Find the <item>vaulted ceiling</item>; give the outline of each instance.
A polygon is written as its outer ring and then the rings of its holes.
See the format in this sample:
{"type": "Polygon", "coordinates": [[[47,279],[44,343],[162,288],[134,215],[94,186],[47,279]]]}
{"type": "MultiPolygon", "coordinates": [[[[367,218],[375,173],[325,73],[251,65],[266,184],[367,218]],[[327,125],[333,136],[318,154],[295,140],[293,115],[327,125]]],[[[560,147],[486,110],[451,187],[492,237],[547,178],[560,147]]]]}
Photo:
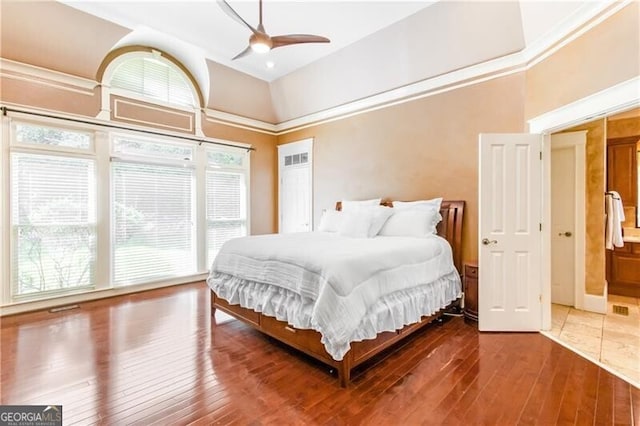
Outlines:
{"type": "MultiPolygon", "coordinates": [[[[250,31],[224,13],[215,0],[199,1],[88,1],[66,0],[62,2],[80,10],[116,23],[135,31],[125,43],[161,41],[168,44],[178,41],[186,43],[209,59],[266,81],[273,81],[318,60],[366,38],[375,40],[374,45],[355,50],[353,54],[372,64],[384,65],[405,56],[424,56],[441,63],[443,58],[434,54],[456,54],[456,66],[479,60],[478,49],[489,41],[493,43],[496,55],[518,50],[532,44],[555,29],[573,14],[594,6],[594,2],[568,1],[509,0],[495,1],[423,0],[401,1],[359,0],[353,1],[310,0],[300,1],[264,0],[263,19],[266,30],[271,34],[309,33],[323,35],[331,40],[331,44],[308,44],[276,49],[263,55],[255,54],[235,60],[231,59],[246,47],[250,31]],[[403,20],[402,31],[411,38],[407,40],[376,34],[403,20]],[[490,33],[495,35],[489,40],[482,36],[490,33]],[[451,52],[451,47],[455,47],[462,52],[451,52]],[[272,68],[266,67],[269,62],[273,64],[272,68]]],[[[228,3],[251,25],[258,26],[258,0],[229,0],[228,3]]]]}
{"type": "MultiPolygon", "coordinates": [[[[481,64],[520,55],[511,66],[541,52],[615,4],[615,0],[520,0],[436,0],[385,1],[379,0],[332,1],[328,0],[264,0],[264,24],[269,34],[308,33],[323,35],[331,39],[331,44],[307,44],[277,48],[263,55],[254,54],[235,60],[230,59],[246,47],[250,31],[224,13],[215,0],[187,1],[168,0],[56,1],[1,0],[1,57],[93,80],[100,64],[110,50],[125,46],[142,45],[154,47],[175,57],[192,72],[205,95],[205,107],[272,124],[281,124],[304,118],[323,111],[394,92],[402,98],[404,88],[425,82],[437,84],[440,79],[481,64]],[[266,68],[266,61],[274,62],[273,68],[266,68]]],[[[252,26],[258,22],[258,0],[228,0],[229,4],[252,26]]]]}

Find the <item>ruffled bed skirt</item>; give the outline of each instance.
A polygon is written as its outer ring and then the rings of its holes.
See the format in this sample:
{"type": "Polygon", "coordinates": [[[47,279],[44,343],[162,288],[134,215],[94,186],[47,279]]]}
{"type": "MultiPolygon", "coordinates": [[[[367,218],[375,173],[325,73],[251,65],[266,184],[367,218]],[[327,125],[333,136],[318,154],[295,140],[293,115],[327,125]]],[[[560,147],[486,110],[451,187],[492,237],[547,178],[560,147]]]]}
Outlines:
{"type": "Polygon", "coordinates": [[[326,334],[322,326],[313,319],[314,300],[304,298],[292,291],[275,286],[258,283],[217,272],[212,273],[207,280],[207,284],[218,296],[232,304],[236,304],[285,322],[299,329],[312,329],[321,333],[323,345],[334,360],[341,361],[350,348],[350,343],[375,338],[378,333],[402,329],[404,326],[418,322],[422,316],[432,315],[461,296],[461,281],[456,270],[431,283],[392,293],[382,298],[371,307],[356,329],[349,333],[349,339],[341,339],[326,334]]]}

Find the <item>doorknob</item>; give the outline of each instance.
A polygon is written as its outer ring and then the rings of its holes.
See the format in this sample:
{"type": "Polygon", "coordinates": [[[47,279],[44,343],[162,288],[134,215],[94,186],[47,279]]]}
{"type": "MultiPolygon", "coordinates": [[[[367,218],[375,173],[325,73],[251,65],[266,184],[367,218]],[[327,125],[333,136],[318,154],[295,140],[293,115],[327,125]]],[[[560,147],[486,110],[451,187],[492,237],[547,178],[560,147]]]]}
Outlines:
{"type": "Polygon", "coordinates": [[[572,232],[568,231],[567,231],[563,233],[561,232],[557,235],[562,236],[570,237],[572,236],[572,232]]]}
{"type": "Polygon", "coordinates": [[[490,240],[486,238],[485,237],[482,241],[482,244],[485,245],[496,244],[497,242],[497,240],[490,240]]]}

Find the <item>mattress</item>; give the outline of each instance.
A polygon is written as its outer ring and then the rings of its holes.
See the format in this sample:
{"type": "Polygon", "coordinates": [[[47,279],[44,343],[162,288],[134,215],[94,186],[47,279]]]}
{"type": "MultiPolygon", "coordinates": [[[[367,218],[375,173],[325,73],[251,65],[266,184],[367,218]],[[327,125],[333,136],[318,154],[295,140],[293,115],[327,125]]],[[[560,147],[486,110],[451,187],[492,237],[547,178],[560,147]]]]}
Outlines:
{"type": "Polygon", "coordinates": [[[446,240],[436,235],[424,238],[401,237],[349,238],[333,233],[311,232],[309,233],[273,234],[233,239],[224,244],[213,263],[207,282],[212,291],[229,302],[276,318],[300,329],[312,329],[321,333],[324,346],[331,356],[339,361],[349,349],[351,342],[374,338],[380,332],[399,329],[406,325],[419,321],[421,316],[433,314],[460,296],[461,292],[460,277],[453,264],[451,248],[446,240]]]}

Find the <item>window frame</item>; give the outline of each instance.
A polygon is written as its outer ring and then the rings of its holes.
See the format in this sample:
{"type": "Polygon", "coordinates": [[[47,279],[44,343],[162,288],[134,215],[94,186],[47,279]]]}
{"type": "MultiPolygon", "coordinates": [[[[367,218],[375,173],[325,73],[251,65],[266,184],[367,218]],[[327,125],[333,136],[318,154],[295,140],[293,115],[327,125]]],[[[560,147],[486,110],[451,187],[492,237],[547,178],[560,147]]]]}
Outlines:
{"type": "Polygon", "coordinates": [[[96,130],[88,127],[58,124],[49,119],[43,120],[40,122],[36,120],[22,119],[14,119],[10,118],[8,121],[9,133],[8,138],[10,151],[18,149],[26,151],[45,151],[53,153],[86,156],[91,155],[95,157],[96,149],[96,130]],[[24,142],[16,141],[17,125],[26,125],[39,127],[56,128],[65,131],[87,134],[90,138],[89,147],[85,149],[79,148],[24,142]]]}
{"type": "MultiPolygon", "coordinates": [[[[207,143],[187,142],[169,134],[163,135],[145,136],[154,141],[192,147],[193,158],[189,161],[173,160],[168,163],[184,166],[194,167],[195,191],[193,204],[196,234],[195,244],[196,272],[192,275],[149,281],[128,286],[116,286],[113,281],[112,257],[112,220],[112,160],[121,161],[134,159],[114,152],[111,141],[114,135],[140,139],[146,137],[134,130],[128,131],[104,128],[98,123],[87,123],[69,124],[64,117],[34,117],[27,113],[17,112],[1,118],[0,137],[0,174],[3,178],[0,214],[0,233],[4,256],[0,255],[0,279],[5,283],[0,290],[0,312],[20,312],[26,309],[38,309],[64,303],[75,303],[96,298],[95,294],[109,296],[203,280],[210,266],[207,261],[206,181],[207,159],[207,150],[243,153],[243,166],[215,167],[215,171],[228,170],[236,173],[243,169],[246,188],[246,233],[251,234],[251,193],[249,144],[226,140],[209,138],[210,141],[234,146],[213,146],[207,143]],[[11,174],[9,166],[12,152],[29,153],[88,159],[94,160],[95,185],[96,241],[94,284],[92,288],[84,287],[67,291],[62,294],[35,293],[29,297],[14,298],[12,294],[11,259],[13,255],[11,244],[11,174]],[[92,136],[90,149],[80,149],[43,144],[21,143],[14,140],[15,131],[10,130],[15,122],[87,133],[92,136]]],[[[167,163],[164,161],[150,161],[146,161],[152,163],[167,163]]]]}
{"type": "Polygon", "coordinates": [[[200,231],[198,224],[198,212],[197,193],[198,179],[196,159],[198,148],[192,143],[177,141],[169,137],[156,136],[152,137],[136,134],[130,135],[124,132],[112,132],[109,139],[110,155],[110,192],[109,210],[112,221],[110,232],[110,259],[111,287],[116,288],[129,287],[144,283],[163,281],[168,279],[181,278],[195,276],[202,273],[199,264],[199,254],[198,235],[200,231]],[[192,185],[191,194],[191,221],[193,225],[191,233],[191,242],[193,253],[193,261],[195,269],[191,274],[177,276],[153,277],[149,280],[129,281],[125,283],[118,284],[115,277],[116,243],[116,230],[113,222],[115,218],[114,212],[116,192],[115,183],[115,176],[113,172],[114,163],[123,163],[156,166],[174,167],[178,169],[192,169],[191,176],[192,185]],[[165,159],[158,157],[123,153],[115,151],[115,143],[118,138],[123,138],[145,142],[188,147],[192,149],[192,160],[165,159]]]}
{"type": "MultiPolygon", "coordinates": [[[[245,225],[246,235],[251,235],[251,206],[250,177],[251,173],[250,162],[251,156],[245,148],[240,147],[216,146],[202,148],[204,152],[202,156],[205,163],[204,172],[203,189],[204,197],[203,199],[204,207],[203,211],[204,215],[203,221],[204,251],[204,262],[208,264],[209,252],[209,248],[207,244],[207,240],[208,224],[209,220],[206,206],[208,200],[206,191],[207,179],[207,172],[212,171],[223,173],[232,173],[236,174],[240,172],[244,175],[245,191],[245,225]],[[243,153],[243,162],[242,166],[230,165],[221,166],[209,164],[208,155],[210,152],[243,153]]],[[[206,269],[209,269],[210,265],[206,265],[206,269]]]]}
{"type": "Polygon", "coordinates": [[[57,297],[93,292],[101,289],[99,283],[103,282],[102,269],[99,265],[100,252],[99,243],[101,200],[99,194],[99,160],[95,153],[97,133],[91,126],[81,126],[59,125],[51,119],[45,119],[41,121],[9,118],[3,122],[3,139],[7,140],[9,144],[3,144],[3,156],[2,160],[5,186],[2,191],[6,193],[3,199],[6,207],[2,209],[4,229],[3,235],[4,249],[5,253],[1,260],[4,282],[9,283],[3,286],[1,304],[7,304],[46,300],[57,297]],[[11,265],[17,242],[13,239],[12,202],[13,197],[12,186],[12,154],[27,154],[66,158],[72,158],[88,160],[93,162],[94,200],[93,206],[95,218],[94,228],[96,241],[95,252],[95,264],[94,283],[90,285],[77,287],[69,290],[54,290],[20,295],[15,293],[14,279],[15,273],[11,265]],[[27,143],[21,143],[16,140],[16,127],[20,124],[26,124],[88,134],[91,139],[89,148],[85,149],[43,144],[27,143]]]}
{"type": "Polygon", "coordinates": [[[118,56],[111,61],[106,68],[102,77],[103,99],[104,103],[105,93],[104,89],[107,89],[106,101],[110,100],[110,94],[117,95],[165,107],[192,112],[199,109],[200,105],[199,94],[197,89],[187,74],[175,63],[167,58],[160,52],[156,50],[136,50],[138,51],[127,52],[118,56]],[[134,91],[123,88],[111,86],[114,75],[120,66],[127,61],[138,58],[145,59],[150,59],[161,62],[179,73],[190,89],[193,103],[189,105],[185,104],[176,103],[156,98],[134,91]]]}

